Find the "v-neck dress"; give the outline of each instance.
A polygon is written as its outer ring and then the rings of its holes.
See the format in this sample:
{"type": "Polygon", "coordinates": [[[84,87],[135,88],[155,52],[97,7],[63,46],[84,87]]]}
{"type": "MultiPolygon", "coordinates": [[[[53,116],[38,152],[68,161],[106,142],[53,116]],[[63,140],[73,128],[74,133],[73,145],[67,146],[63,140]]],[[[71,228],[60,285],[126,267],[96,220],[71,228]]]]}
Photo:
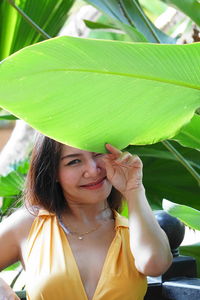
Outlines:
{"type": "MultiPolygon", "coordinates": [[[[65,233],[60,225],[56,216],[44,210],[40,210],[32,225],[28,238],[27,245],[27,254],[25,259],[26,275],[26,291],[28,300],[88,300],[81,278],[77,264],[65,233]]],[[[116,234],[109,248],[95,292],[92,300],[143,300],[147,287],[146,277],[137,271],[134,262],[133,256],[130,250],[128,220],[114,210],[115,220],[115,228],[116,234]]]]}

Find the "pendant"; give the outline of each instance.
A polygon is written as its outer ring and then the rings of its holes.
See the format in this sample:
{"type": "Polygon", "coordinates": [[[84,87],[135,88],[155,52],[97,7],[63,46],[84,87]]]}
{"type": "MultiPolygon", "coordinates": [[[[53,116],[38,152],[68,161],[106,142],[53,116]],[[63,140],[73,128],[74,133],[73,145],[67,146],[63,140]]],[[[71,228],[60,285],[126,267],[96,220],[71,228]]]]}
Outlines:
{"type": "Polygon", "coordinates": [[[83,239],[83,236],[78,236],[78,239],[81,240],[83,239]]]}

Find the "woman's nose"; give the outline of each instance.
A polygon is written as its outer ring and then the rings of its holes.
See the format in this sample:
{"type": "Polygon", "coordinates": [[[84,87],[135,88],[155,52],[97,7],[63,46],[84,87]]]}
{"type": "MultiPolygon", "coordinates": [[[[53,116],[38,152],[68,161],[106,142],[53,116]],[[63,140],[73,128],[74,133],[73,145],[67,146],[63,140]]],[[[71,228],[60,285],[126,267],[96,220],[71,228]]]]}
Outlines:
{"type": "Polygon", "coordinates": [[[88,161],[85,166],[84,175],[86,178],[93,177],[95,177],[100,173],[101,169],[99,165],[95,159],[92,159],[88,161]]]}

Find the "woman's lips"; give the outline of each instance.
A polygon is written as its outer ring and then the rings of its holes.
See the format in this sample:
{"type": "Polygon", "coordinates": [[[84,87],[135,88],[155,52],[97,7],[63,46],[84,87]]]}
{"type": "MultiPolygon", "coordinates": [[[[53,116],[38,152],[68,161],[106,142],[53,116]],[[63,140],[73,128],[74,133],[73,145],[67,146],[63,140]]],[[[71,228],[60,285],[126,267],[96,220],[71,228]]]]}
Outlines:
{"type": "Polygon", "coordinates": [[[97,189],[101,187],[102,187],[103,183],[104,185],[104,179],[105,181],[106,177],[104,177],[95,182],[91,182],[91,183],[84,185],[79,186],[82,188],[83,188],[91,190],[97,189]]]}

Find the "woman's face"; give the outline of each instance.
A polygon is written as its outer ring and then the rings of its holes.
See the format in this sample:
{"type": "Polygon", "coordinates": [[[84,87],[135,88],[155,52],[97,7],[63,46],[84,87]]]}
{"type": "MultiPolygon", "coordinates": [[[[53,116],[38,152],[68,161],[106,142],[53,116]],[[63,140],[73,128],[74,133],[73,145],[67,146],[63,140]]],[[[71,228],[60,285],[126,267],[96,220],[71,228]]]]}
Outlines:
{"type": "Polygon", "coordinates": [[[71,201],[82,204],[93,204],[98,203],[105,200],[109,195],[113,186],[108,182],[106,175],[106,170],[102,159],[104,154],[86,151],[75,148],[68,146],[64,145],[62,146],[61,155],[58,171],[58,180],[63,190],[64,195],[67,201],[71,201]]]}

